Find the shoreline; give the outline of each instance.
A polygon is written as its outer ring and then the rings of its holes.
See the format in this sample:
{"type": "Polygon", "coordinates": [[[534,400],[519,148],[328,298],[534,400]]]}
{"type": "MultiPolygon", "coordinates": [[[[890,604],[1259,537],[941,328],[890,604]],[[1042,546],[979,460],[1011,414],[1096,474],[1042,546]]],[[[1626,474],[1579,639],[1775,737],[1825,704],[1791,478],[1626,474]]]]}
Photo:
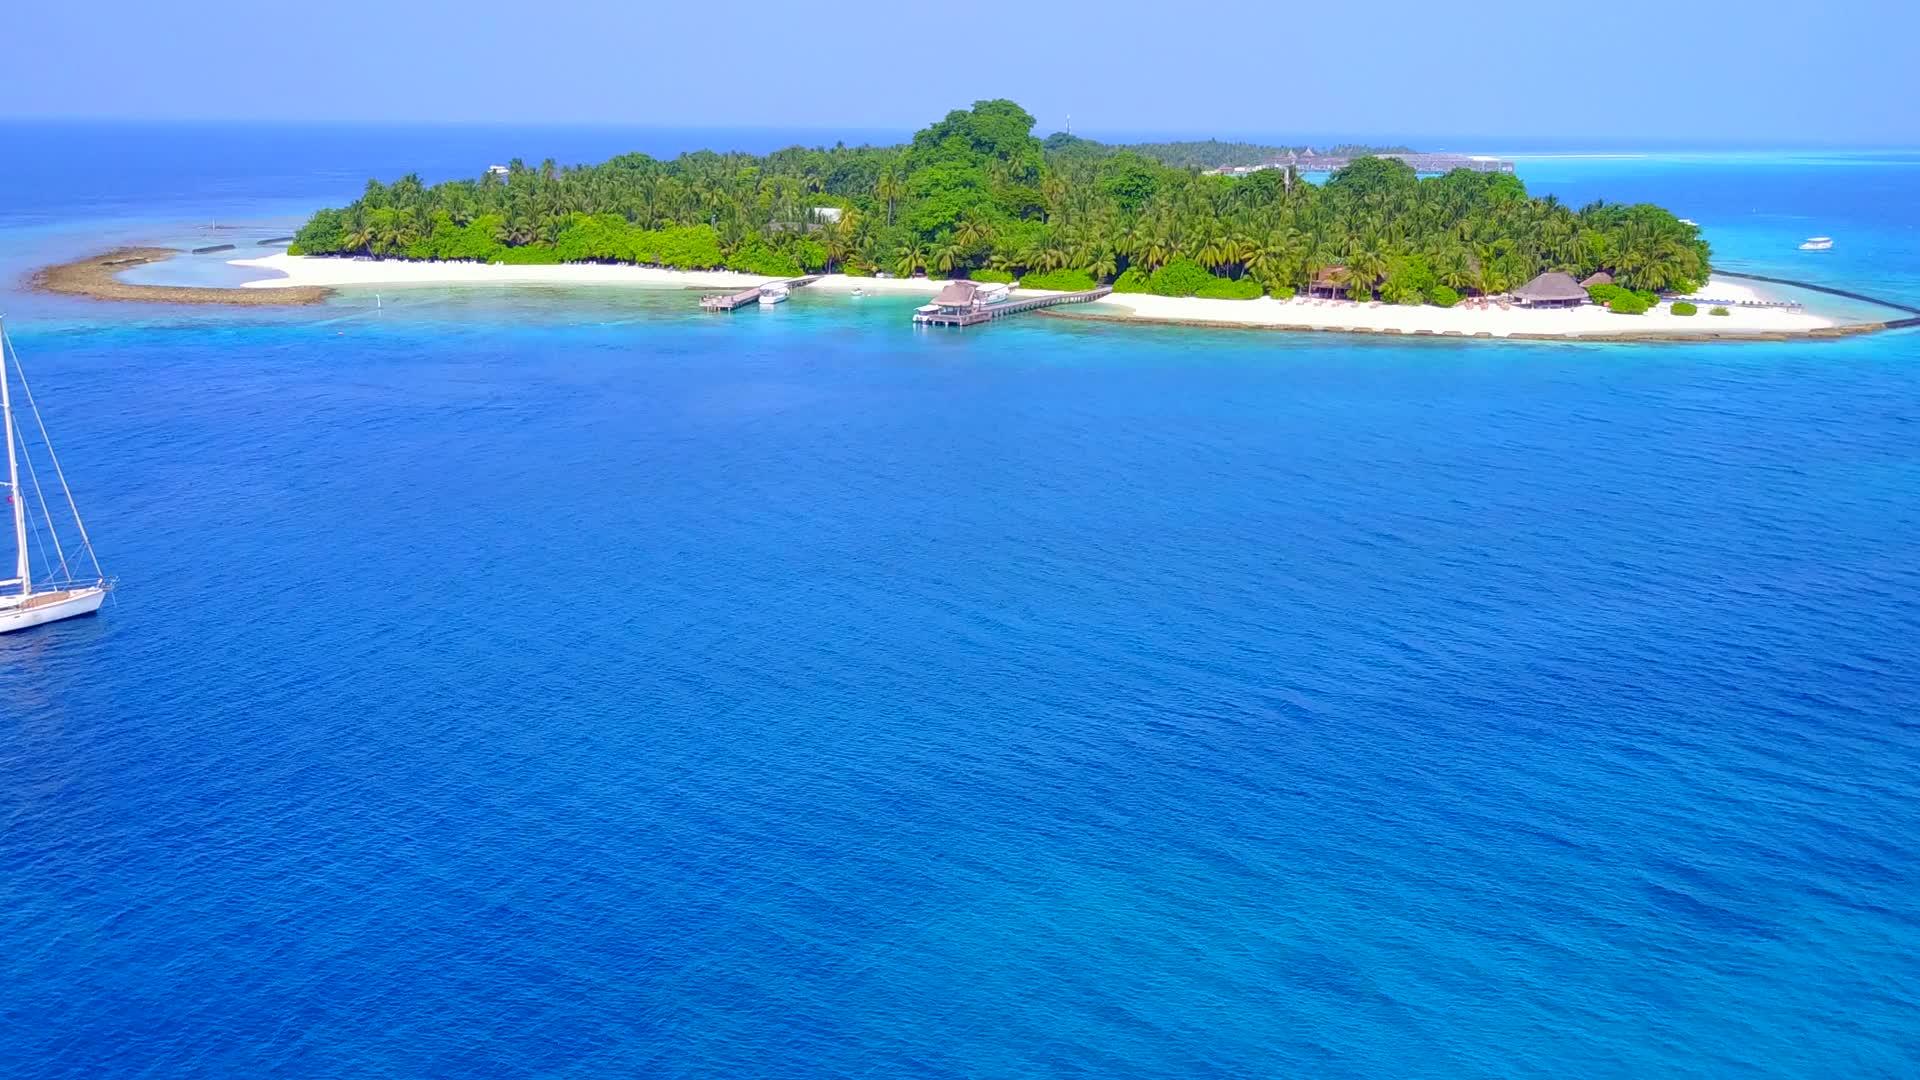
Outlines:
{"type": "Polygon", "coordinates": [[[103,301],[246,306],[304,306],[322,303],[334,293],[331,288],[297,283],[272,293],[213,287],[148,285],[119,281],[118,274],[137,266],[166,261],[183,252],[174,248],[131,246],[118,248],[35,270],[27,279],[28,288],[39,292],[82,297],[103,301]]]}
{"type": "Polygon", "coordinates": [[[1699,311],[1693,316],[1674,315],[1666,301],[1642,315],[1619,315],[1592,304],[1563,309],[1437,307],[1320,299],[1211,300],[1139,294],[1116,294],[1069,309],[1048,309],[1056,317],[1093,321],[1466,339],[1661,341],[1670,340],[1784,340],[1796,337],[1832,337],[1882,328],[1881,324],[1860,324],[1853,330],[1837,320],[1791,308],[1739,306],[1766,302],[1766,296],[1751,287],[1716,276],[1694,295],[1699,311]],[[1726,317],[1709,314],[1716,300],[1730,305],[1726,317]]]}
{"type": "MultiPolygon", "coordinates": [[[[679,270],[622,263],[572,263],[517,266],[474,262],[435,262],[299,256],[277,253],[256,258],[229,260],[229,265],[262,271],[269,275],[239,285],[238,290],[269,291],[310,286],[334,288],[413,287],[498,287],[531,285],[647,287],[713,290],[738,290],[761,286],[789,278],[725,270],[679,270]]],[[[924,278],[873,278],[831,273],[819,276],[805,288],[816,291],[931,296],[946,284],[945,280],[924,278]]]]}
{"type": "Polygon", "coordinates": [[[1267,323],[1235,320],[1106,314],[1056,306],[1035,312],[1042,317],[1121,326],[1148,326],[1304,334],[1325,334],[1446,341],[1518,341],[1578,343],[1672,343],[1745,342],[1842,339],[1901,327],[1894,322],[1834,323],[1826,326],[1789,330],[1635,330],[1547,333],[1520,331],[1511,332],[1376,328],[1345,326],[1267,323]]]}
{"type": "MultiPolygon", "coordinates": [[[[1799,310],[1737,306],[1766,297],[1751,285],[1715,276],[1696,295],[1704,300],[1695,316],[1674,316],[1665,304],[1641,316],[1617,315],[1595,306],[1556,310],[1413,306],[1293,299],[1220,300],[1117,293],[1091,303],[1045,309],[1048,316],[1089,321],[1386,335],[1533,340],[1783,340],[1795,337],[1837,337],[1884,328],[1879,322],[1844,326],[1836,320],[1799,310]],[[1711,316],[1707,299],[1734,303],[1728,316],[1711,316]]],[[[561,284],[584,285],[660,285],[690,288],[748,288],[781,279],[723,271],[679,271],[622,264],[555,264],[521,267],[466,262],[446,263],[276,255],[232,262],[274,275],[242,286],[248,289],[277,289],[312,283],[337,287],[561,284]]],[[[938,278],[871,278],[835,274],[818,277],[809,291],[930,296],[946,283],[938,278]]]]}
{"type": "MultiPolygon", "coordinates": [[[[1709,300],[1764,300],[1741,274],[1712,277],[1699,293],[1701,310],[1694,316],[1674,316],[1665,303],[1642,316],[1615,315],[1595,306],[1550,310],[1416,306],[1301,299],[1222,300],[1119,293],[1090,303],[1044,310],[1048,317],[1108,323],[1436,338],[1547,341],[1775,341],[1848,337],[1905,325],[1902,319],[1847,323],[1801,310],[1734,306],[1728,316],[1709,315],[1709,300]]],[[[34,289],[102,300],[247,306],[287,306],[320,304],[343,289],[514,286],[618,286],[704,290],[749,288],[784,279],[732,271],[684,271],[627,264],[582,263],[517,266],[471,262],[430,262],[297,256],[280,253],[228,262],[263,275],[234,287],[136,285],[117,280],[120,271],[180,255],[171,248],[125,247],[39,270],[29,280],[34,289]]],[[[931,296],[947,283],[943,279],[858,277],[832,273],[817,277],[808,290],[844,294],[931,296]]]]}

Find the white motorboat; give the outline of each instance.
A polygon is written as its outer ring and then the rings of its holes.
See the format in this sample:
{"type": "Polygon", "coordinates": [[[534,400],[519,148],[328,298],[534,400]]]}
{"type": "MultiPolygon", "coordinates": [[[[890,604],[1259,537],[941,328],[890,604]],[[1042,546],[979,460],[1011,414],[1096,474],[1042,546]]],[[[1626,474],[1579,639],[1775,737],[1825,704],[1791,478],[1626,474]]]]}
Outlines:
{"type": "Polygon", "coordinates": [[[0,424],[4,424],[7,465],[6,488],[11,509],[14,577],[0,581],[0,634],[97,612],[113,584],[101,570],[85,528],[9,337],[0,325],[0,424]],[[35,450],[44,455],[65,504],[65,515],[47,501],[33,454],[35,450]],[[48,563],[38,582],[30,558],[29,527],[44,561],[48,563]],[[33,426],[29,427],[16,415],[13,389],[16,379],[33,426]],[[78,546],[70,552],[61,540],[62,525],[77,533],[78,546]],[[28,434],[38,434],[38,446],[27,445],[28,434]]]}
{"type": "Polygon", "coordinates": [[[1832,249],[1834,241],[1829,237],[1820,236],[1808,238],[1799,245],[1798,249],[1804,251],[1822,251],[1832,249]]]}
{"type": "Polygon", "coordinates": [[[761,287],[757,302],[762,306],[772,306],[784,302],[789,298],[790,290],[785,284],[775,284],[761,287]]]}
{"type": "Polygon", "coordinates": [[[973,302],[976,307],[988,306],[1004,302],[1011,296],[1011,286],[1004,283],[986,283],[978,286],[974,294],[973,302]]]}

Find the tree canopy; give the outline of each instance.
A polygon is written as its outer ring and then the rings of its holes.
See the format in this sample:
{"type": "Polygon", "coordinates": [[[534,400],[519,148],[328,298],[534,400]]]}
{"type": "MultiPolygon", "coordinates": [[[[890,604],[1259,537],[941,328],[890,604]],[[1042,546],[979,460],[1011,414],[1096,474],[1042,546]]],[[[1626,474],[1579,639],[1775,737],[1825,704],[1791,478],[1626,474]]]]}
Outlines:
{"type": "MultiPolygon", "coordinates": [[[[1317,186],[1282,168],[1229,179],[1156,160],[1147,147],[1113,148],[1057,135],[1046,143],[1032,136],[1033,118],[1011,100],[989,100],[952,112],[898,147],[789,148],[762,156],[699,150],[667,161],[632,153],[590,167],[512,162],[504,174],[427,185],[412,174],[388,184],[370,180],[360,198],[343,208],[319,210],[298,232],[295,249],[304,253],[519,263],[617,261],[690,268],[725,267],[773,275],[842,268],[856,273],[1038,275],[1071,270],[1097,280],[1154,281],[1155,273],[1178,262],[1182,268],[1154,288],[1201,288],[1188,269],[1282,294],[1333,274],[1353,296],[1417,303],[1439,291],[1501,293],[1550,268],[1583,276],[1604,268],[1630,289],[1687,289],[1706,279],[1710,252],[1695,228],[1655,205],[1595,203],[1575,211],[1552,197],[1531,198],[1517,176],[1467,171],[1422,178],[1397,159],[1362,157],[1317,186]]],[[[1241,296],[1248,285],[1210,291],[1241,296]]]]}

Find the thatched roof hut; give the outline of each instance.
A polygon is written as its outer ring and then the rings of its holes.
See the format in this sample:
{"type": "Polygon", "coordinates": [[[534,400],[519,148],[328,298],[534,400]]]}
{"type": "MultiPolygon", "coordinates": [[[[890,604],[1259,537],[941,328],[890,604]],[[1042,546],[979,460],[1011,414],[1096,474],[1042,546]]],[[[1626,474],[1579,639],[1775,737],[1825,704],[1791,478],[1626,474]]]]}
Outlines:
{"type": "Polygon", "coordinates": [[[1337,293],[1345,290],[1349,282],[1349,274],[1345,266],[1328,266],[1317,271],[1309,282],[1308,289],[1309,296],[1322,290],[1332,293],[1337,293]]]}
{"type": "Polygon", "coordinates": [[[1598,270],[1578,283],[1584,288],[1591,288],[1598,285],[1607,285],[1614,284],[1614,280],[1611,274],[1604,270],[1598,270]]]}
{"type": "Polygon", "coordinates": [[[954,280],[947,283],[934,298],[933,303],[943,307],[963,308],[972,306],[977,285],[973,282],[964,280],[954,280]]]}
{"type": "Polygon", "coordinates": [[[1579,305],[1588,299],[1585,289],[1568,274],[1550,270],[1539,275],[1513,292],[1514,298],[1523,305],[1531,307],[1559,307],[1579,305]]]}

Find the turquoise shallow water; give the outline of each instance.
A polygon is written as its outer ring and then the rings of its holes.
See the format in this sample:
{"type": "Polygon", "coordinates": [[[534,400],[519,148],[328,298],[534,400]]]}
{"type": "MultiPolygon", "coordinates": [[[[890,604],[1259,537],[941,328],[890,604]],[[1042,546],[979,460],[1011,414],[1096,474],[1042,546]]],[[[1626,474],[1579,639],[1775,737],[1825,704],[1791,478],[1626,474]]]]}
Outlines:
{"type": "MultiPolygon", "coordinates": [[[[969,334],[915,334],[904,301],[799,296],[779,309],[705,318],[678,292],[423,290],[290,313],[133,309],[10,295],[11,324],[122,595],[105,615],[0,642],[0,1076],[1908,1076],[1918,1071],[1920,702],[1920,350],[1912,333],[1822,343],[1649,347],[1355,339],[1114,327],[1032,317],[969,334]]],[[[1708,165],[1607,165],[1608,181],[1669,189],[1709,226],[1736,213],[1708,165]]],[[[102,217],[86,200],[7,224],[7,258],[70,244],[102,217]]],[[[1825,232],[1903,255],[1904,205],[1875,204],[1825,232]]],[[[131,236],[204,220],[200,207],[115,222],[131,236]]],[[[272,216],[242,190],[233,218],[272,216]]]]}

